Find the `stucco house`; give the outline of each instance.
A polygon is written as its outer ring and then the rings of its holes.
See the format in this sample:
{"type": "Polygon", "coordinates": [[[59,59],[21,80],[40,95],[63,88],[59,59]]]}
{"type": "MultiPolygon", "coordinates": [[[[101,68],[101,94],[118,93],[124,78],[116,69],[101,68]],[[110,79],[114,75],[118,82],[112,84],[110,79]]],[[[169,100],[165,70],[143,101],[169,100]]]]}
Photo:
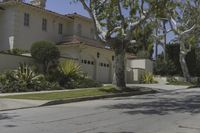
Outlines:
{"type": "MultiPolygon", "coordinates": [[[[45,9],[45,4],[46,0],[32,0],[30,4],[25,3],[20,0],[1,0],[0,5],[0,51],[16,48],[22,49],[29,50],[32,44],[37,41],[45,40],[55,42],[60,50],[62,58],[71,58],[77,60],[80,64],[84,72],[91,78],[104,83],[111,83],[113,78],[114,70],[114,52],[108,47],[103,44],[97,39],[95,35],[93,21],[89,18],[80,15],[75,13],[75,14],[62,15],[45,9]]],[[[131,69],[132,59],[135,57],[131,55],[131,59],[127,58],[127,63],[131,69]]],[[[129,78],[132,77],[129,71],[129,78]]]]}

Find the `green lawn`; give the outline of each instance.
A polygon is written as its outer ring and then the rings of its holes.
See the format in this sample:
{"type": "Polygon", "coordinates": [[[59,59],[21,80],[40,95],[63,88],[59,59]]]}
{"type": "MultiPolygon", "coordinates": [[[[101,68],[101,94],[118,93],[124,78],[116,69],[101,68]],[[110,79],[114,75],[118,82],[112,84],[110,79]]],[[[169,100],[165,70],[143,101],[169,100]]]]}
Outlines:
{"type": "Polygon", "coordinates": [[[6,98],[17,99],[21,99],[38,100],[64,100],[73,98],[77,98],[91,96],[102,96],[102,95],[118,93],[123,92],[121,91],[117,91],[114,87],[110,86],[106,86],[106,87],[93,88],[85,89],[75,90],[59,92],[44,93],[30,94],[17,95],[7,96],[0,97],[1,98],[6,98]]]}

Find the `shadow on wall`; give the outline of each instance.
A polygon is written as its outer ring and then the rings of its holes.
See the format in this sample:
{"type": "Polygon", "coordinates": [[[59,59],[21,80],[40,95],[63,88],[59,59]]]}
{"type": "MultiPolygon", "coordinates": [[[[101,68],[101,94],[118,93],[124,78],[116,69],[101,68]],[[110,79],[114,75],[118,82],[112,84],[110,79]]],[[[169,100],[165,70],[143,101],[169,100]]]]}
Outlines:
{"type": "MultiPolygon", "coordinates": [[[[144,95],[143,97],[135,98],[128,98],[132,101],[123,104],[119,104],[108,106],[106,106],[106,108],[111,109],[117,109],[124,110],[123,114],[124,113],[126,113],[132,115],[142,114],[147,115],[166,115],[174,112],[175,113],[188,113],[195,114],[200,113],[200,93],[196,91],[192,91],[194,92],[174,93],[172,92],[159,94],[155,95],[144,95]],[[133,100],[141,100],[145,102],[135,103],[133,103],[132,104],[133,100]],[[166,98],[166,94],[167,94],[170,98],[166,98]],[[181,95],[181,97],[179,98],[175,96],[181,95]]],[[[115,100],[128,100],[125,98],[117,99],[115,100]]]]}

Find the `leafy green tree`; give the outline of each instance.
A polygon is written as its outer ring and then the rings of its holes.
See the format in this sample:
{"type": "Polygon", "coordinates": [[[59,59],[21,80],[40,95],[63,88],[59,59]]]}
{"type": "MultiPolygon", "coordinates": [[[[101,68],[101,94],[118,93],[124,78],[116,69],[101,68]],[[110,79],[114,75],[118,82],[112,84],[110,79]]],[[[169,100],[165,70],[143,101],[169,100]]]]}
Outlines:
{"type": "Polygon", "coordinates": [[[126,48],[131,44],[136,44],[136,40],[133,38],[132,34],[139,26],[145,22],[149,22],[156,17],[160,16],[166,11],[166,7],[171,6],[170,3],[173,3],[173,1],[165,0],[110,0],[73,0],[81,2],[86,11],[88,12],[94,23],[96,32],[99,39],[103,42],[111,46],[115,53],[115,76],[114,80],[118,89],[126,89],[125,76],[125,60],[126,48]]]}
{"type": "Polygon", "coordinates": [[[191,82],[191,78],[186,61],[186,56],[191,50],[192,46],[198,44],[199,36],[200,35],[196,33],[199,33],[199,16],[200,10],[199,1],[195,0],[189,0],[191,1],[185,0],[187,1],[177,1],[177,5],[176,10],[170,12],[171,16],[170,15],[169,20],[170,26],[176,37],[175,39],[180,45],[180,49],[179,60],[185,81],[191,82]]]}
{"type": "Polygon", "coordinates": [[[33,44],[32,45],[31,50],[31,54],[34,59],[40,64],[42,64],[43,68],[43,72],[46,73],[48,72],[50,65],[54,65],[57,64],[58,60],[60,57],[60,53],[58,48],[57,48],[55,44],[45,41],[40,41],[38,42],[37,42],[33,44]]]}

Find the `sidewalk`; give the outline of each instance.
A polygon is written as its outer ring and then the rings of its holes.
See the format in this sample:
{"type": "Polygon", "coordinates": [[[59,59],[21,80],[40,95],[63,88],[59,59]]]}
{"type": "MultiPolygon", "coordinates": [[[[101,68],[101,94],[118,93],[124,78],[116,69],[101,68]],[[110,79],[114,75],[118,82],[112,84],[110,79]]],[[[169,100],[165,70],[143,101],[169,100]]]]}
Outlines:
{"type": "Polygon", "coordinates": [[[183,89],[187,89],[189,86],[174,85],[170,85],[158,84],[129,84],[126,86],[131,87],[135,86],[140,87],[146,87],[155,89],[162,92],[167,91],[174,91],[183,89]]]}
{"type": "Polygon", "coordinates": [[[49,101],[30,100],[26,100],[12,99],[0,99],[0,111],[7,110],[19,109],[26,108],[30,108],[37,107],[46,103],[47,102],[49,101]]]}
{"type": "MultiPolygon", "coordinates": [[[[28,100],[10,99],[0,99],[0,111],[6,110],[10,110],[26,108],[30,108],[37,107],[49,103],[53,101],[48,101],[44,100],[40,101],[41,100],[28,100]]],[[[171,91],[174,90],[174,91],[178,90],[182,90],[187,88],[187,86],[179,86],[169,85],[151,84],[128,84],[127,86],[131,87],[135,86],[140,87],[144,87],[151,88],[155,90],[157,90],[161,92],[171,91]]],[[[0,94],[0,96],[18,95],[25,94],[35,94],[42,93],[57,92],[70,91],[68,90],[58,90],[54,91],[47,91],[35,92],[17,93],[4,93],[0,94]]],[[[74,101],[73,99],[72,101],[74,101]]]]}

